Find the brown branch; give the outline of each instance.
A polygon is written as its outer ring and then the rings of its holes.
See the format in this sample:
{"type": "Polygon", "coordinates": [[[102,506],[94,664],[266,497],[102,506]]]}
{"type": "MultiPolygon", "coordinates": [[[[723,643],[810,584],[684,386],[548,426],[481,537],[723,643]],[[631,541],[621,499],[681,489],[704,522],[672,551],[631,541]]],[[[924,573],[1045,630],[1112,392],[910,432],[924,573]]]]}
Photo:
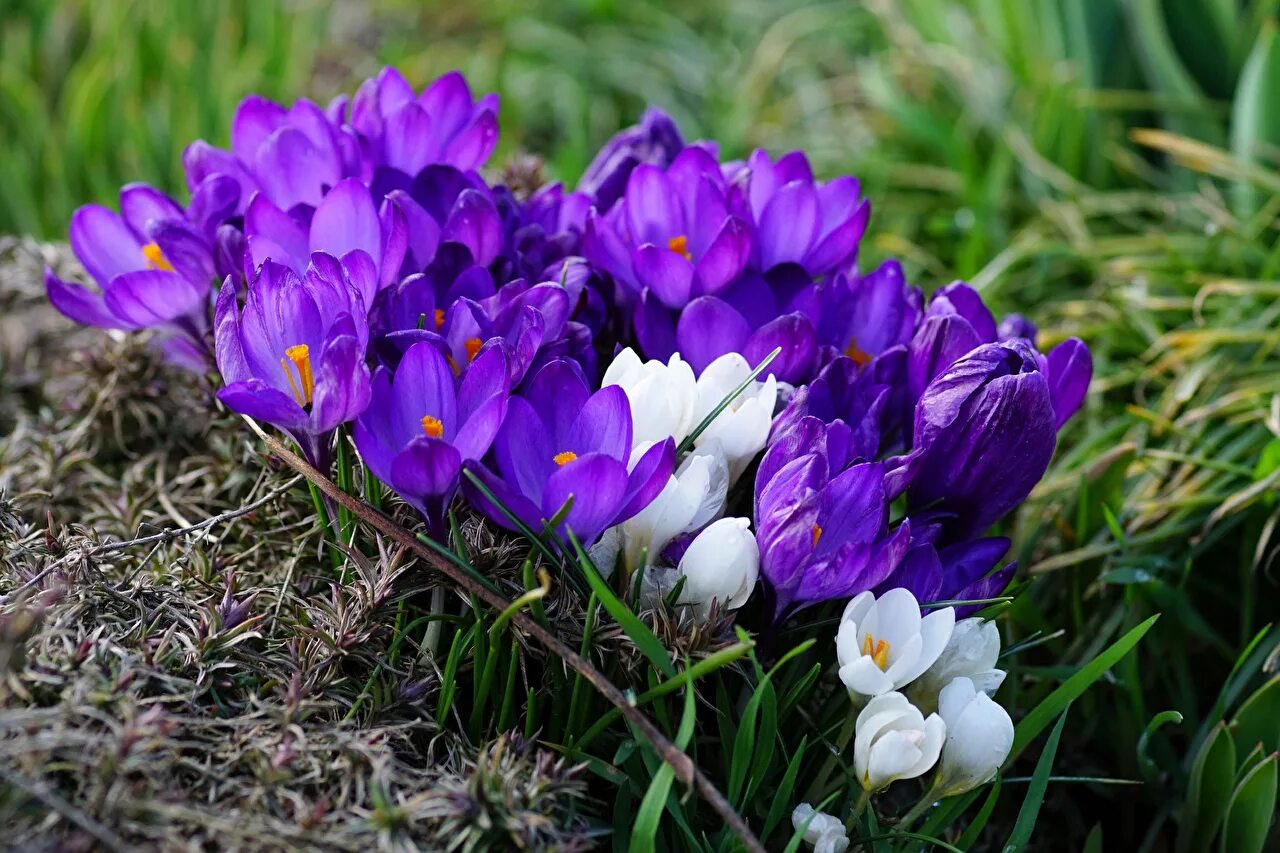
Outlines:
{"type": "MultiPolygon", "coordinates": [[[[512,618],[513,622],[561,658],[609,700],[630,723],[641,732],[661,758],[672,767],[678,780],[694,789],[717,813],[746,849],[755,853],[765,853],[765,849],[745,821],[716,787],[693,763],[689,756],[663,735],[649,719],[629,701],[622,691],[588,661],[569,648],[520,609],[512,618]]],[[[415,536],[380,511],[344,492],[280,441],[264,432],[255,422],[245,419],[273,454],[316,486],[328,497],[348,510],[358,519],[410,551],[471,595],[481,600],[498,612],[503,612],[511,603],[479,583],[432,551],[415,536]]]]}

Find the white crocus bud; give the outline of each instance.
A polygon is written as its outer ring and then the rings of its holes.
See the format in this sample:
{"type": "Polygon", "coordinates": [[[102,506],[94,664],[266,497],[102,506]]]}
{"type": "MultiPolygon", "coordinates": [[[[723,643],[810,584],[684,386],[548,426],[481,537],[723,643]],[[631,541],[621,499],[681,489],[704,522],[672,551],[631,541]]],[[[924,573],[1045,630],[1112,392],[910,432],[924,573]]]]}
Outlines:
{"type": "Polygon", "coordinates": [[[993,696],[1005,678],[1005,672],[994,667],[999,657],[1001,643],[998,629],[994,622],[973,617],[958,621],[946,646],[938,658],[929,668],[907,691],[911,699],[925,712],[936,710],[940,691],[953,680],[961,677],[970,679],[976,688],[989,696],[993,696]]]}
{"type": "MultiPolygon", "coordinates": [[[[640,568],[642,556],[647,553],[647,565],[655,564],[662,549],[677,536],[706,526],[723,512],[728,490],[728,467],[717,443],[713,442],[689,455],[669,479],[665,487],[651,503],[621,526],[623,555],[629,572],[640,568]]],[[[632,465],[650,448],[651,442],[637,446],[632,455],[632,465]]]]}
{"type": "Polygon", "coordinates": [[[793,828],[797,831],[809,821],[803,836],[804,841],[813,846],[815,853],[842,853],[848,849],[850,843],[843,823],[837,817],[821,812],[817,812],[809,803],[802,803],[794,809],[791,817],[793,828]]]}
{"type": "Polygon", "coordinates": [[[666,364],[656,360],[643,362],[631,348],[619,352],[604,374],[602,386],[617,385],[623,388],[629,401],[633,425],[633,445],[657,442],[671,436],[678,445],[696,424],[694,410],[697,393],[693,369],[676,353],[666,364]]]}
{"type": "Polygon", "coordinates": [[[936,762],[947,734],[946,725],[940,716],[932,713],[927,719],[899,692],[880,694],[869,701],[856,720],[854,748],[854,763],[859,782],[867,792],[881,791],[896,780],[916,778],[929,770],[936,762]]]}
{"type": "Polygon", "coordinates": [[[693,605],[699,616],[705,617],[714,599],[725,611],[741,607],[750,596],[759,575],[759,549],[746,518],[726,518],[715,522],[702,531],[689,546],[679,564],[678,573],[686,579],[677,603],[693,605]]]}
{"type": "MultiPolygon", "coordinates": [[[[770,374],[765,381],[755,381],[729,404],[695,442],[699,446],[713,440],[719,442],[729,464],[731,482],[736,481],[766,444],[773,418],[778,394],[777,382],[770,374]]],[[[697,396],[692,425],[697,426],[751,374],[752,366],[739,353],[728,353],[716,359],[703,370],[696,383],[697,396]]]]}
{"type": "Polygon", "coordinates": [[[944,687],[939,696],[939,713],[946,726],[946,737],[934,790],[939,798],[966,792],[992,779],[1009,754],[1014,739],[1014,727],[1008,712],[977,687],[970,678],[957,677],[944,687]]]}
{"type": "Polygon", "coordinates": [[[836,638],[839,676],[856,703],[901,688],[918,678],[935,662],[950,638],[954,624],[954,611],[951,607],[937,609],[922,618],[918,603],[911,591],[896,587],[877,599],[870,590],[859,594],[846,606],[836,638]]]}

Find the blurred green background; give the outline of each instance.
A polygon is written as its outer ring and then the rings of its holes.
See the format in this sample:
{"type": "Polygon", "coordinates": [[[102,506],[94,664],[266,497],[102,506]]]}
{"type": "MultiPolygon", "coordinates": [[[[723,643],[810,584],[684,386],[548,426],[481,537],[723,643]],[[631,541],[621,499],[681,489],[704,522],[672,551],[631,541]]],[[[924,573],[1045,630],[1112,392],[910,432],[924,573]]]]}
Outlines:
{"type": "MultiPolygon", "coordinates": [[[[806,149],[823,177],[852,172],[865,182],[874,210],[864,261],[895,255],[924,287],[967,278],[1000,310],[1021,310],[1041,325],[1043,345],[1077,333],[1093,348],[1098,371],[1090,404],[1065,434],[1055,467],[1021,515],[1017,548],[1034,583],[1013,608],[1006,639],[1031,642],[1010,693],[1041,691],[1153,612],[1164,616],[1136,653],[1078,703],[1059,754],[1062,774],[1146,783],[1140,786],[1082,783],[1053,786],[1042,818],[1060,826],[1065,849],[1077,849],[1104,813],[1108,848],[1159,850],[1205,838],[1203,777],[1194,760],[1219,721],[1232,721],[1254,691],[1279,709],[1276,556],[1280,473],[1280,316],[1276,219],[1280,209],[1280,52],[1274,35],[1278,0],[877,0],[804,4],[779,0],[559,0],[555,2],[163,2],[159,0],[0,0],[0,231],[61,238],[73,208],[91,200],[111,205],[121,183],[141,179],[182,194],[180,151],[195,137],[225,145],[233,107],[247,93],[325,101],[392,62],[419,86],[452,67],[464,70],[475,90],[500,92],[503,139],[495,165],[517,150],[541,154],[553,176],[573,181],[602,141],[653,102],[673,114],[689,137],[716,138],[727,157],[758,147],[806,149]]],[[[1242,747],[1240,771],[1257,765],[1242,747]]]]}

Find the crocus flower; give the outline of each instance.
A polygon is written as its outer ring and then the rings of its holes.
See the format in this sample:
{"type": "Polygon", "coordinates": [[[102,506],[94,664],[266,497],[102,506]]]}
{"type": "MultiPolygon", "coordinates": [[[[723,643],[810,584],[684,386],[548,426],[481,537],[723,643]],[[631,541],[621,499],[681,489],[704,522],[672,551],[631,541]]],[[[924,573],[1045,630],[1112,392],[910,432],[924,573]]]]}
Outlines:
{"type": "Polygon", "coordinates": [[[268,261],[249,285],[243,309],[238,306],[236,289],[228,279],[219,293],[215,314],[216,363],[226,385],[217,395],[230,409],[279,427],[295,439],[312,465],[327,473],[333,432],[340,424],[353,419],[362,412],[370,400],[370,375],[364,357],[368,334],[363,300],[346,267],[331,257],[317,254],[303,276],[284,266],[268,261]]]}
{"type": "Polygon", "coordinates": [[[1077,338],[1069,338],[1048,353],[1045,365],[1055,417],[1055,427],[1060,430],[1082,405],[1092,377],[1093,368],[1091,355],[1086,345],[1077,338]]]}
{"type": "MultiPolygon", "coordinates": [[[[686,457],[651,503],[621,525],[619,542],[628,572],[641,568],[642,555],[647,555],[645,565],[657,564],[665,546],[678,536],[700,530],[720,516],[724,509],[729,485],[728,464],[715,443],[697,449],[686,457]]],[[[644,442],[636,445],[631,455],[634,465],[644,456],[656,442],[644,442]]]]}
{"type": "Polygon", "coordinates": [[[462,461],[483,458],[506,414],[509,387],[503,350],[493,347],[474,360],[459,382],[443,355],[430,343],[422,342],[409,348],[394,373],[382,366],[373,374],[370,404],[355,422],[354,440],[362,458],[376,476],[422,513],[433,533],[441,533],[446,509],[457,491],[462,461]]]}
{"type": "Polygon", "coordinates": [[[45,287],[53,306],[74,321],[103,328],[131,330],[154,328],[160,330],[167,356],[192,370],[204,370],[211,356],[206,338],[209,326],[209,301],[215,270],[210,242],[189,222],[185,211],[169,197],[146,185],[130,184],[120,194],[121,214],[95,204],[79,208],[71,219],[70,240],[73,251],[99,287],[97,292],[77,283],[64,281],[46,269],[45,287]]]}
{"type": "Polygon", "coordinates": [[[938,658],[950,638],[955,622],[954,610],[948,607],[937,609],[922,617],[918,602],[908,590],[899,588],[887,592],[878,598],[870,590],[857,595],[846,606],[836,638],[840,678],[854,700],[860,703],[871,697],[899,689],[919,678],[938,658]]]}
{"type": "Polygon", "coordinates": [[[919,288],[908,286],[899,261],[887,260],[871,273],[860,275],[852,273],[835,275],[829,286],[814,288],[811,302],[804,308],[817,330],[819,342],[850,357],[860,366],[864,366],[877,356],[894,347],[904,346],[910,342],[921,319],[923,298],[919,288]]]}
{"type": "MultiPolygon", "coordinates": [[[[729,464],[731,483],[739,478],[767,441],[778,394],[776,381],[770,372],[763,381],[755,379],[723,409],[695,441],[695,447],[715,441],[729,464]]],[[[729,353],[718,358],[702,370],[695,384],[696,398],[690,422],[693,427],[698,426],[751,375],[753,367],[738,353],[729,353]]]]}
{"type": "Polygon", "coordinates": [[[999,632],[994,622],[973,617],[957,621],[950,637],[941,653],[928,669],[910,685],[906,693],[924,712],[937,708],[939,695],[945,686],[960,678],[968,679],[976,689],[992,697],[1004,680],[1006,673],[996,667],[1001,645],[999,632]]]}
{"type": "Polygon", "coordinates": [[[699,392],[693,369],[675,353],[666,364],[657,360],[643,362],[632,348],[624,348],[614,359],[603,375],[602,386],[617,385],[625,391],[630,402],[633,425],[633,439],[637,444],[658,441],[671,436],[679,444],[696,424],[693,419],[699,392]]]}
{"type": "Polygon", "coordinates": [[[651,106],[645,112],[639,124],[622,130],[606,142],[587,167],[579,183],[578,190],[588,196],[600,212],[607,212],[621,196],[633,171],[639,164],[648,164],[661,168],[666,168],[685,147],[683,137],[673,120],[662,110],[651,106]]]}
{"type": "Polygon", "coordinates": [[[503,222],[505,234],[499,276],[503,281],[522,277],[536,280],[559,279],[564,259],[579,255],[582,235],[591,201],[588,196],[580,192],[568,192],[558,182],[540,188],[525,200],[518,199],[510,189],[504,186],[493,187],[493,198],[503,222]]]}
{"type": "Polygon", "coordinates": [[[844,853],[849,847],[849,841],[843,821],[831,815],[816,811],[809,803],[802,803],[793,810],[791,817],[793,827],[797,832],[804,828],[803,839],[814,848],[814,853],[844,853]]]}
{"type": "Polygon", "coordinates": [[[947,734],[946,725],[938,714],[930,714],[927,718],[899,692],[888,692],[872,698],[858,715],[855,726],[854,763],[858,781],[866,791],[874,793],[888,787],[894,781],[919,777],[929,770],[937,761],[947,734]]]}
{"type": "Polygon", "coordinates": [[[1008,756],[1014,740],[1014,726],[1008,713],[968,678],[956,677],[942,690],[938,700],[938,713],[946,725],[946,737],[938,767],[938,775],[933,787],[934,796],[941,798],[967,792],[992,779],[1008,756]]]}
{"type": "Polygon", "coordinates": [[[935,293],[921,322],[909,344],[908,381],[913,397],[918,398],[930,381],[945,371],[959,359],[981,345],[995,341],[997,330],[996,321],[975,290],[961,282],[956,282],[942,288],[935,293]]]}
{"type": "Polygon", "coordinates": [[[750,529],[750,520],[745,518],[723,518],[711,524],[694,538],[678,565],[678,572],[685,580],[677,603],[691,605],[700,616],[705,618],[713,602],[718,602],[723,610],[735,610],[746,602],[755,586],[759,572],[759,549],[750,529]]]}
{"type": "Polygon", "coordinates": [[[926,387],[915,409],[914,452],[891,477],[891,493],[898,494],[906,483],[911,507],[926,507],[943,518],[943,523],[952,541],[977,535],[1020,503],[1045,473],[1055,446],[1055,417],[1049,385],[1034,351],[1022,339],[982,345],[950,366],[926,387]]]}
{"type": "MultiPolygon", "coordinates": [[[[631,452],[631,418],[625,391],[613,385],[592,394],[580,368],[572,361],[557,359],[542,367],[529,383],[527,391],[511,398],[507,415],[493,445],[498,474],[475,462],[465,465],[518,520],[538,531],[572,499],[572,506],[557,529],[567,528],[588,546],[607,528],[629,519],[650,503],[667,483],[674,466],[674,442],[668,439],[651,447],[629,470],[627,462],[631,452]]],[[[491,520],[503,526],[514,526],[505,513],[469,482],[463,485],[472,503],[491,520]]]]}
{"type": "MultiPolygon", "coordinates": [[[[998,596],[1007,586],[1016,570],[1016,563],[1012,562],[996,570],[996,566],[1009,548],[1010,540],[1003,537],[991,537],[939,545],[938,539],[944,532],[942,523],[919,522],[914,527],[911,547],[899,568],[884,584],[883,589],[900,586],[911,590],[918,600],[925,603],[943,600],[961,600],[978,602],[998,596]]],[[[983,606],[976,603],[957,607],[957,614],[964,617],[983,606]]]]}

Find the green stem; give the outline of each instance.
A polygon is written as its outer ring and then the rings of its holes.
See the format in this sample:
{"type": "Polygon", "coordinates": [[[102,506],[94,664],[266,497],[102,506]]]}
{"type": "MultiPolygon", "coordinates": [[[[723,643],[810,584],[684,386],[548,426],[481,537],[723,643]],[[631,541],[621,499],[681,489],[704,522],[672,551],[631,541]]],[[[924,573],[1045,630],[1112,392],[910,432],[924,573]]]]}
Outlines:
{"type": "Polygon", "coordinates": [[[900,818],[896,826],[896,831],[906,831],[912,825],[937,802],[937,787],[936,782],[931,785],[917,802],[913,805],[911,809],[900,818]]]}
{"type": "Polygon", "coordinates": [[[325,505],[321,491],[314,482],[309,481],[308,486],[321,530],[322,536],[327,544],[332,564],[335,570],[341,569],[343,563],[342,554],[332,545],[334,533],[329,514],[325,505]]]}

